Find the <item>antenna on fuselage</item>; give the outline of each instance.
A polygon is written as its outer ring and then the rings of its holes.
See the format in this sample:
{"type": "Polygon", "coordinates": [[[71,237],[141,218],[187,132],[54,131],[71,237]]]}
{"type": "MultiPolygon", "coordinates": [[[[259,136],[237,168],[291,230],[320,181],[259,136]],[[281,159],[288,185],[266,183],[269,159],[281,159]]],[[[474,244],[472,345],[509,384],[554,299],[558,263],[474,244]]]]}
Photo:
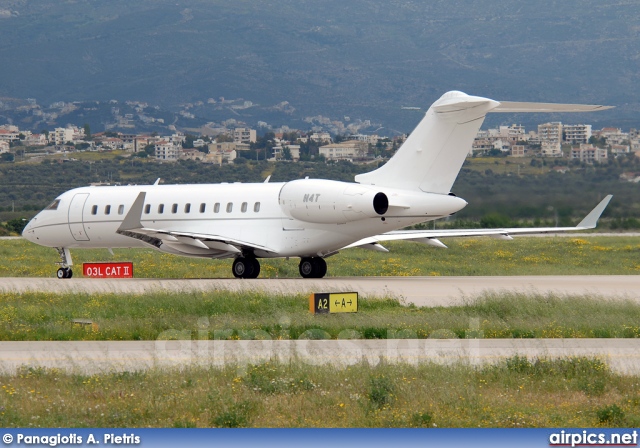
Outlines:
{"type": "Polygon", "coordinates": [[[264,183],[269,183],[271,176],[270,174],[265,180],[264,183]]]}
{"type": "Polygon", "coordinates": [[[161,178],[158,178],[153,185],[155,186],[159,185],[159,184],[161,180],[161,178]]]}

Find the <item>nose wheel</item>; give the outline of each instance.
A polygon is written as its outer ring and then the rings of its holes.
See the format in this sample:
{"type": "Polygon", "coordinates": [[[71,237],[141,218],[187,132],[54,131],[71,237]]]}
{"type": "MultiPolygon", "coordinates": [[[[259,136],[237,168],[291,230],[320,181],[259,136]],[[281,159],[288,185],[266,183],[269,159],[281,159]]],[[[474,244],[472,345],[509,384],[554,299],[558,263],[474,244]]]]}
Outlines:
{"type": "Polygon", "coordinates": [[[71,268],[67,267],[68,268],[62,268],[62,267],[57,270],[57,278],[61,279],[66,278],[72,278],[73,273],[71,268]]]}

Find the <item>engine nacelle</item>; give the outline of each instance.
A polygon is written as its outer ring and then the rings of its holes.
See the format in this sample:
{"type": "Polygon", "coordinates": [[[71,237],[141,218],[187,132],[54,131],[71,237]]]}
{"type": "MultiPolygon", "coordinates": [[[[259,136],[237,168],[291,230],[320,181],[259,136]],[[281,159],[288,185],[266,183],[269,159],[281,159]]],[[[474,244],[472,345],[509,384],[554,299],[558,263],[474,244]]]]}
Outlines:
{"type": "Polygon", "coordinates": [[[322,223],[344,223],[368,218],[384,216],[389,207],[389,201],[387,195],[372,186],[317,179],[301,179],[286,183],[280,191],[279,202],[283,210],[288,216],[305,222],[322,223]]]}

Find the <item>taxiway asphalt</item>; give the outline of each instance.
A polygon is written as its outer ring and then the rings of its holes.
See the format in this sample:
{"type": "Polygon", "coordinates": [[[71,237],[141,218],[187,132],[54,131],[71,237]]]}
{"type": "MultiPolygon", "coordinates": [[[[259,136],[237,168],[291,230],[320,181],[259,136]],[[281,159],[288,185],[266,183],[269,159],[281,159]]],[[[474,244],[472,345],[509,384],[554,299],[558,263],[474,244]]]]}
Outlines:
{"type": "Polygon", "coordinates": [[[152,291],[167,291],[171,292],[228,290],[233,291],[255,290],[280,293],[310,294],[314,292],[337,292],[356,291],[362,296],[395,297],[418,306],[452,306],[459,305],[486,292],[510,292],[567,295],[589,295],[611,300],[632,300],[640,303],[640,276],[630,275],[590,275],[586,276],[492,276],[444,277],[359,277],[312,279],[102,279],[80,278],[65,279],[49,278],[0,278],[0,291],[13,292],[37,291],[60,293],[128,293],[139,294],[152,291]]]}

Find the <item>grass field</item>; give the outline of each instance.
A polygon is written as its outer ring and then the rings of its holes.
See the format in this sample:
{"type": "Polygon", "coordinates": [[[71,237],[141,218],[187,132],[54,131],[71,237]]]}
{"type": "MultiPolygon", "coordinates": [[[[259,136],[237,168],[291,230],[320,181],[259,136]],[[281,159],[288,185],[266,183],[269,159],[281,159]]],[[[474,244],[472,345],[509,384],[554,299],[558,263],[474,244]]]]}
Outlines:
{"type": "Polygon", "coordinates": [[[301,296],[248,292],[187,292],[176,294],[157,292],[139,295],[123,294],[96,294],[0,293],[0,340],[154,340],[179,331],[195,339],[273,339],[330,338],[334,339],[465,338],[640,338],[640,304],[622,301],[609,302],[598,297],[562,297],[504,293],[484,296],[458,307],[423,307],[405,306],[395,299],[360,299],[358,314],[314,315],[308,311],[308,297],[301,296]],[[76,319],[90,320],[94,325],[85,327],[72,322],[76,319]]]}
{"type": "Polygon", "coordinates": [[[220,369],[191,368],[169,371],[130,372],[85,376],[52,370],[23,368],[18,374],[0,376],[0,425],[4,427],[369,427],[635,427],[640,424],[640,378],[615,375],[600,360],[584,358],[528,361],[515,356],[500,365],[475,368],[466,365],[442,366],[427,364],[419,366],[379,364],[375,367],[363,364],[341,369],[325,366],[308,366],[300,363],[280,364],[270,362],[249,366],[241,375],[235,365],[220,369]]]}
{"type": "MultiPolygon", "coordinates": [[[[327,259],[329,276],[360,276],[521,275],[640,274],[640,239],[632,236],[577,238],[568,237],[532,238],[517,238],[512,241],[502,241],[491,238],[457,238],[443,239],[450,249],[441,249],[410,242],[392,242],[383,244],[392,251],[387,254],[360,249],[349,249],[327,259]]],[[[106,250],[72,250],[73,262],[78,266],[87,261],[133,261],[136,278],[231,278],[231,260],[216,260],[188,258],[159,253],[149,249],[116,249],[114,257],[106,250]]],[[[41,247],[22,239],[10,240],[0,240],[0,277],[54,277],[56,269],[55,262],[60,261],[54,249],[41,247]]],[[[261,260],[261,278],[287,277],[298,278],[298,259],[261,260]]],[[[75,268],[74,275],[80,275],[82,270],[75,268]]]]}
{"type": "MultiPolygon", "coordinates": [[[[24,368],[16,375],[0,375],[0,425],[7,427],[385,427],[587,427],[600,426],[633,427],[640,425],[640,377],[616,375],[597,359],[527,360],[513,357],[502,364],[477,368],[466,365],[358,365],[345,368],[269,363],[251,366],[245,371],[232,365],[222,369],[189,367],[178,370],[156,370],[87,376],[53,370],[24,368]]],[[[211,339],[297,338],[304,334],[370,338],[483,337],[640,337],[640,306],[630,302],[610,302],[600,297],[561,297],[505,293],[479,297],[460,307],[424,308],[405,306],[396,299],[361,300],[358,315],[310,315],[307,296],[219,292],[150,293],[139,295],[94,294],[0,293],[0,340],[87,340],[156,339],[168,330],[187,331],[200,338],[204,321],[211,339]],[[92,320],[93,326],[76,326],[71,321],[79,318],[92,320]]],[[[521,238],[508,242],[489,239],[453,239],[446,241],[451,249],[441,250],[405,242],[389,244],[390,255],[355,249],[328,259],[329,275],[453,275],[640,274],[640,241],[631,237],[596,237],[592,238],[521,238]]],[[[133,260],[137,277],[169,278],[230,277],[230,260],[201,260],[177,257],[146,250],[86,251],[72,251],[76,265],[86,261],[133,260]]],[[[57,252],[19,240],[0,240],[0,276],[53,277],[57,252]]],[[[296,260],[263,260],[263,277],[298,277],[296,260]]]]}

